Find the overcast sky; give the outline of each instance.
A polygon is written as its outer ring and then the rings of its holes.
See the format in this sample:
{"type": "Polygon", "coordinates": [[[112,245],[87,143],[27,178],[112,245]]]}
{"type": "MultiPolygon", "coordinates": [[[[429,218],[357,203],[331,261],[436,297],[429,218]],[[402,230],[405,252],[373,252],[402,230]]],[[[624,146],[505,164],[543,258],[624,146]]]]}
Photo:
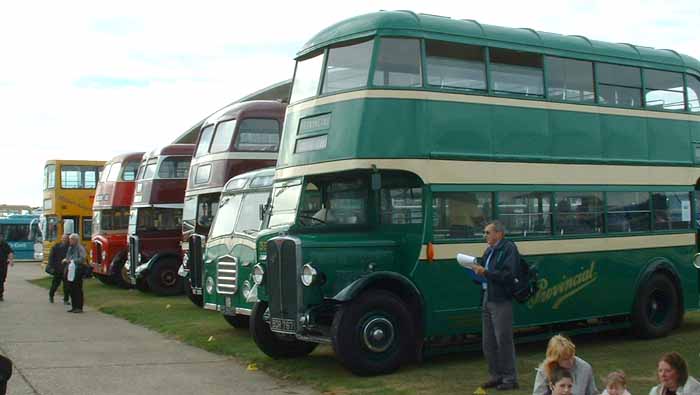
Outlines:
{"type": "Polygon", "coordinates": [[[644,1],[528,1],[352,1],[216,2],[201,0],[196,2],[158,1],[60,1],[9,1],[0,6],[0,187],[0,203],[41,205],[42,169],[47,158],[107,160],[123,152],[146,151],[169,142],[210,113],[247,94],[293,76],[293,55],[316,32],[345,18],[373,11],[403,9],[510,27],[527,27],[556,33],[584,35],[592,39],[674,49],[700,59],[698,28],[700,21],[700,2],[696,0],[644,1]]]}

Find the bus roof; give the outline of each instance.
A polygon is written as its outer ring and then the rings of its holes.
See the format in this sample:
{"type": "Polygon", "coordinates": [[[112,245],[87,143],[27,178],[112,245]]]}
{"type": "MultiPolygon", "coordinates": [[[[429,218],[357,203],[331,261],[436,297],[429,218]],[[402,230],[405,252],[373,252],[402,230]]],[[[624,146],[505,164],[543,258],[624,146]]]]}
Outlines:
{"type": "Polygon", "coordinates": [[[241,116],[246,116],[246,113],[250,112],[252,116],[255,116],[259,113],[270,113],[279,112],[283,118],[286,105],[278,101],[264,100],[257,100],[238,103],[234,103],[218,111],[210,116],[202,125],[202,127],[213,124],[221,120],[237,118],[241,116]]]}
{"type": "Polygon", "coordinates": [[[106,163],[105,161],[85,160],[73,160],[55,159],[51,159],[46,161],[45,165],[57,164],[60,165],[77,165],[98,166],[102,166],[106,163]]]}
{"type": "Polygon", "coordinates": [[[24,224],[31,223],[31,221],[39,218],[39,215],[33,214],[24,215],[20,214],[15,215],[5,216],[0,216],[0,223],[5,224],[24,224]]]}
{"type": "Polygon", "coordinates": [[[323,30],[310,39],[296,55],[301,57],[321,48],[341,42],[368,37],[378,34],[432,39],[476,45],[485,45],[541,53],[549,55],[617,63],[656,68],[673,69],[686,72],[691,71],[700,76],[700,61],[691,57],[669,49],[657,49],[624,43],[614,43],[591,40],[583,36],[575,35],[571,36],[537,31],[527,28],[509,28],[482,24],[473,20],[459,20],[441,16],[414,13],[410,11],[380,11],[343,20],[323,30]]]}
{"type": "Polygon", "coordinates": [[[158,156],[171,155],[187,155],[191,156],[193,154],[195,145],[193,144],[172,144],[163,147],[157,148],[153,150],[144,156],[143,155],[144,159],[158,156]]]}
{"type": "Polygon", "coordinates": [[[272,186],[273,179],[275,172],[275,167],[270,167],[241,174],[234,177],[229,180],[224,187],[224,193],[246,189],[270,187],[272,186]]]}
{"type": "Polygon", "coordinates": [[[129,161],[141,161],[141,160],[145,153],[143,152],[132,152],[130,153],[126,153],[118,155],[110,159],[109,163],[115,163],[129,161]]]}

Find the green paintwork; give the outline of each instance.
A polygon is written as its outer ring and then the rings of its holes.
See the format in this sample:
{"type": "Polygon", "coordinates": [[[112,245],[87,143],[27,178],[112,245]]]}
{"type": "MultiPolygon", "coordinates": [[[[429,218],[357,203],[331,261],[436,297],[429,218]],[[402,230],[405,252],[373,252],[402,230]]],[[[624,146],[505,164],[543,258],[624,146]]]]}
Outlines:
{"type": "Polygon", "coordinates": [[[298,57],[328,46],[353,39],[379,35],[423,38],[448,41],[466,44],[492,46],[534,52],[549,55],[662,69],[700,74],[700,61],[688,56],[669,50],[659,50],[646,47],[590,40],[581,36],[568,36],[519,28],[510,28],[481,24],[472,20],[458,20],[432,15],[418,14],[408,11],[381,11],[347,19],[322,30],[307,42],[298,53],[298,57]]]}
{"type": "Polygon", "coordinates": [[[278,168],[344,159],[363,158],[416,158],[574,163],[604,163],[685,166],[693,164],[693,141],[700,141],[700,122],[584,113],[566,111],[405,99],[357,99],[288,112],[278,160],[278,168]],[[294,154],[295,140],[300,137],[296,129],[300,119],[322,113],[333,113],[328,135],[328,146],[322,150],[294,154]]]}

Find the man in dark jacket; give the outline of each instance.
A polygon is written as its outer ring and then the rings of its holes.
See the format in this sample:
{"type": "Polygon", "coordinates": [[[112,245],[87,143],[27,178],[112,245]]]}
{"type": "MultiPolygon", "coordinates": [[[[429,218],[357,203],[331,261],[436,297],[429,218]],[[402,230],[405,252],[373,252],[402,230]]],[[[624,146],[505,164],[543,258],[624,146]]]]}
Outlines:
{"type": "Polygon", "coordinates": [[[4,234],[0,233],[0,301],[4,301],[4,284],[6,280],[8,269],[9,266],[13,266],[14,252],[10,245],[6,242],[4,238],[4,234]]]}
{"type": "Polygon", "coordinates": [[[517,247],[513,242],[505,239],[505,228],[501,222],[493,221],[484,228],[484,235],[488,246],[480,262],[481,266],[477,266],[474,271],[487,280],[482,283],[482,348],[488,363],[490,379],[481,386],[487,388],[495,387],[499,390],[510,390],[518,388],[513,331],[513,314],[512,295],[514,280],[514,274],[519,263],[520,257],[517,247]]]}
{"type": "Polygon", "coordinates": [[[88,265],[86,258],[86,253],[85,249],[80,243],[80,236],[73,232],[69,237],[69,245],[64,263],[66,264],[66,279],[70,291],[72,307],[68,312],[75,313],[83,313],[83,274],[88,265]]]}
{"type": "Polygon", "coordinates": [[[66,256],[69,244],[68,235],[63,234],[61,242],[57,243],[52,247],[49,255],[48,264],[53,270],[53,278],[49,293],[49,299],[50,303],[54,303],[54,295],[59,286],[63,282],[63,298],[64,304],[68,304],[69,292],[66,283],[63,279],[63,277],[65,266],[63,262],[66,256]]]}

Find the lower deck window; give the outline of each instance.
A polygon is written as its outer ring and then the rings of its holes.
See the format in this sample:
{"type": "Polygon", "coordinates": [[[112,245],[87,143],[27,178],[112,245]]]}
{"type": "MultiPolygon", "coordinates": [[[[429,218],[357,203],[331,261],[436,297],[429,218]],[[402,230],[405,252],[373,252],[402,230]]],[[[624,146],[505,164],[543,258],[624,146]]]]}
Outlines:
{"type": "Polygon", "coordinates": [[[483,229],[488,222],[493,219],[493,193],[489,192],[443,192],[433,194],[433,234],[435,240],[440,240],[482,237],[483,229]]]}

